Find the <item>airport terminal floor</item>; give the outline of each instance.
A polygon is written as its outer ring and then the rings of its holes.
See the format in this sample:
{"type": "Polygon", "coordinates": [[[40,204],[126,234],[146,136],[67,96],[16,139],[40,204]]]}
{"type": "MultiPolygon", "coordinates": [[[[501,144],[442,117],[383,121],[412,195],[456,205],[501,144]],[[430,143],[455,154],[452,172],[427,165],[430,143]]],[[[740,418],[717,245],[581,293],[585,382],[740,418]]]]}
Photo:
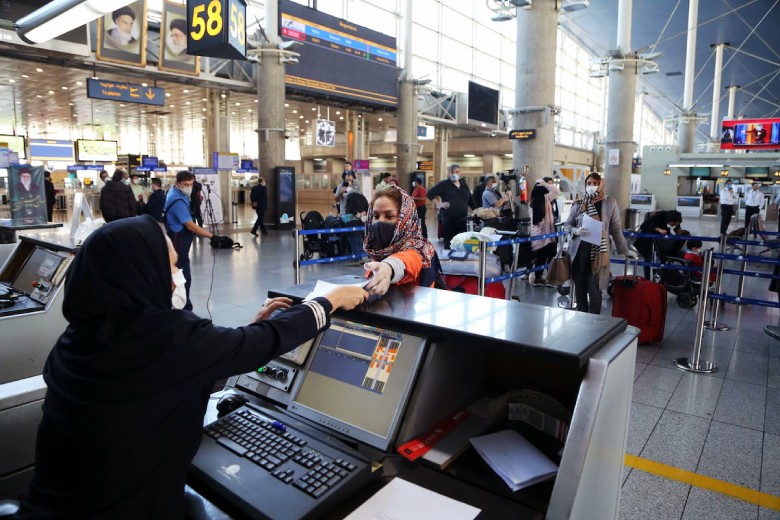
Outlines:
{"type": "MultiPolygon", "coordinates": [[[[719,320],[731,326],[729,332],[704,331],[702,358],[718,365],[715,374],[695,374],[675,369],[673,359],[690,355],[696,330],[697,310],[679,308],[670,294],[664,339],[658,344],[640,346],[637,353],[632,406],[619,517],[623,519],[780,519],[780,342],[764,334],[763,326],[779,324],[779,310],[765,307],[725,305],[719,320]]],[[[196,239],[192,252],[192,297],[195,312],[221,325],[236,326],[248,323],[265,299],[268,289],[294,284],[294,244],[291,232],[271,231],[268,236],[254,237],[248,233],[252,222],[250,212],[239,215],[239,224],[225,227],[220,231],[245,245],[242,250],[212,250],[204,239],[196,239]]],[[[557,307],[560,296],[554,288],[538,287],[518,281],[513,292],[523,302],[557,307]]],[[[337,263],[301,267],[303,282],[345,274],[361,274],[361,268],[337,263]]],[[[686,218],[682,226],[695,235],[714,236],[719,228],[717,218],[686,218]]],[[[744,296],[775,302],[777,295],[769,291],[767,279],[746,278],[744,296]]],[[[723,293],[736,294],[737,277],[729,276],[724,285],[723,293]]],[[[749,269],[768,271],[767,266],[748,264],[749,269]]],[[[611,301],[606,298],[603,313],[611,313],[611,301]]],[[[623,272],[621,266],[613,266],[613,273],[623,272]]]]}

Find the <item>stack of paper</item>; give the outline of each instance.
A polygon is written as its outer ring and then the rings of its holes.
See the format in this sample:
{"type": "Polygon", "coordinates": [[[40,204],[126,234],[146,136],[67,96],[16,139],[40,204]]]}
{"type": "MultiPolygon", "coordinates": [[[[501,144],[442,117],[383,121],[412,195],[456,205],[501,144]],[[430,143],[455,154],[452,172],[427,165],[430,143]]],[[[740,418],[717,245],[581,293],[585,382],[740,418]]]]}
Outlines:
{"type": "Polygon", "coordinates": [[[471,443],[485,461],[507,484],[514,491],[554,477],[557,473],[558,467],[521,435],[512,429],[498,432],[470,439],[471,443]]]}

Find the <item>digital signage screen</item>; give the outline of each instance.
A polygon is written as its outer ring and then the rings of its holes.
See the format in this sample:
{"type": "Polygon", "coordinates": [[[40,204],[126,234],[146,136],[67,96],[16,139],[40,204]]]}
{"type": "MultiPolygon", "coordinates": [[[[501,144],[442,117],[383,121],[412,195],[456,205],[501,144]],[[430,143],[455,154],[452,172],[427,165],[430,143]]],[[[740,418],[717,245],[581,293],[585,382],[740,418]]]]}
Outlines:
{"type": "Polygon", "coordinates": [[[709,177],[711,172],[710,167],[695,166],[690,168],[690,177],[709,177]]]}
{"type": "Polygon", "coordinates": [[[745,178],[761,178],[769,176],[769,167],[745,167],[745,178]]]}
{"type": "Polygon", "coordinates": [[[498,123],[499,91],[479,84],[469,80],[468,85],[468,118],[470,123],[484,123],[488,126],[493,127],[497,127],[498,123]]]}
{"type": "Polygon", "coordinates": [[[396,107],[398,99],[397,85],[398,77],[396,39],[347,21],[286,0],[279,0],[279,30],[283,40],[300,42],[302,46],[291,49],[301,54],[297,63],[287,63],[285,81],[288,89],[325,98],[383,107],[396,107]]]}
{"type": "Polygon", "coordinates": [[[11,152],[16,152],[20,160],[26,158],[25,149],[26,149],[24,136],[8,135],[0,135],[0,143],[6,144],[11,152]]]}
{"type": "Polygon", "coordinates": [[[721,134],[721,149],[780,149],[780,118],[765,118],[761,119],[723,120],[721,134]]]}
{"type": "Polygon", "coordinates": [[[76,141],[76,157],[77,161],[94,161],[113,162],[117,161],[117,141],[92,140],[80,139],[76,141]]]}

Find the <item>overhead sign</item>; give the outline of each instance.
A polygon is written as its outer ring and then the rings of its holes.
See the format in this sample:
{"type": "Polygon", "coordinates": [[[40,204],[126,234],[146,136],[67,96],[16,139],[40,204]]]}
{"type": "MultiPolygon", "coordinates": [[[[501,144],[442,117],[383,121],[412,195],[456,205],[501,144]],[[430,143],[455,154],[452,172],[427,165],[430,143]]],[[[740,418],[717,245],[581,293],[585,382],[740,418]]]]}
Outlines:
{"type": "Polygon", "coordinates": [[[108,100],[153,105],[164,106],[165,102],[165,89],[157,87],[144,87],[143,85],[89,78],[87,82],[87,98],[108,100]]]}
{"type": "Polygon", "coordinates": [[[433,161],[418,161],[417,163],[418,167],[417,169],[421,171],[433,171],[434,169],[434,165],[433,161]]]}
{"type": "Polygon", "coordinates": [[[247,42],[246,27],[246,0],[187,0],[187,54],[230,59],[246,59],[246,46],[247,42]]]}
{"type": "Polygon", "coordinates": [[[217,152],[213,152],[212,157],[212,168],[220,170],[237,170],[239,167],[240,156],[236,153],[217,152]]]}
{"type": "Polygon", "coordinates": [[[71,172],[84,171],[101,171],[104,169],[104,165],[100,164],[73,164],[66,167],[67,171],[71,172]]]}
{"type": "Polygon", "coordinates": [[[509,139],[524,140],[528,140],[535,139],[537,135],[536,129],[518,129],[516,130],[510,130],[508,135],[509,139]]]}
{"type": "Polygon", "coordinates": [[[150,156],[142,156],[142,167],[150,169],[154,169],[158,167],[159,163],[158,157],[150,156]]]}

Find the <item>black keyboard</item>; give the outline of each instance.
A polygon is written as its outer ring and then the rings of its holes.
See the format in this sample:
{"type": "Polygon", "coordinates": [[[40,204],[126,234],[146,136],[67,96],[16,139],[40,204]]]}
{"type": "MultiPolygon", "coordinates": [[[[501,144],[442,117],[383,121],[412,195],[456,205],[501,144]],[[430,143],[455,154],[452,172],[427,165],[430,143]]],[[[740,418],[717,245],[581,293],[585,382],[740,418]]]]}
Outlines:
{"type": "Polygon", "coordinates": [[[305,431],[289,426],[290,417],[284,423],[244,407],[205,427],[203,442],[193,462],[193,475],[211,490],[254,518],[270,518],[281,520],[319,517],[329,508],[346,499],[371,480],[369,461],[339,442],[313,430],[305,431]]]}

